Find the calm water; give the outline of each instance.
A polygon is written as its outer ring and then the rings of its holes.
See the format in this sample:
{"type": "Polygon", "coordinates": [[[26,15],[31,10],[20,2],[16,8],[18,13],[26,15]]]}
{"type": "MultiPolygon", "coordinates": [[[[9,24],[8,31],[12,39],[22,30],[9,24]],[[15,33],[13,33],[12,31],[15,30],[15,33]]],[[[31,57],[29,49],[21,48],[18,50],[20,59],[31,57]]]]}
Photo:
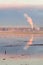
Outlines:
{"type": "Polygon", "coordinates": [[[16,55],[14,54],[19,55],[23,54],[26,55],[43,55],[43,36],[38,36],[30,35],[32,36],[22,37],[14,37],[16,36],[12,37],[0,37],[0,53],[2,54],[3,53],[4,55],[5,51],[6,49],[7,54],[12,54],[16,55]]]}

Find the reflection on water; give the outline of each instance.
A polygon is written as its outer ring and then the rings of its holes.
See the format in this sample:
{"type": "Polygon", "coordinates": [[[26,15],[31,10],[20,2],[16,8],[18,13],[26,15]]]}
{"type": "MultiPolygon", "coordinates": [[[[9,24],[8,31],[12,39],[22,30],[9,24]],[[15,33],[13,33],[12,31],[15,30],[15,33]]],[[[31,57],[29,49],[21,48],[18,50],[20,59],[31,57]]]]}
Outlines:
{"type": "Polygon", "coordinates": [[[24,49],[28,49],[31,44],[32,46],[33,36],[32,34],[31,37],[24,48],[24,49]]]}
{"type": "Polygon", "coordinates": [[[6,50],[6,54],[8,54],[13,55],[11,54],[18,55],[24,55],[22,54],[27,55],[33,55],[31,56],[35,55],[33,56],[38,55],[43,55],[43,36],[39,36],[35,35],[32,34],[32,35],[25,37],[14,37],[16,36],[10,37],[0,37],[0,54],[4,54],[6,50]]]}

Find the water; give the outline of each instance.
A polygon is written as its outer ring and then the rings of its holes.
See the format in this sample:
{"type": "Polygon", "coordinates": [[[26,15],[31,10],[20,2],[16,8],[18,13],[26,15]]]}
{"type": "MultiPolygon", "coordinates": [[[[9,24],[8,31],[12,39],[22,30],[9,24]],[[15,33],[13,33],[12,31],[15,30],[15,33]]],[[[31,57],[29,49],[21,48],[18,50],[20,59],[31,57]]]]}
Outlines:
{"type": "Polygon", "coordinates": [[[0,37],[0,54],[5,54],[5,50],[6,50],[6,54],[13,55],[22,55],[22,54],[30,56],[40,56],[38,55],[43,56],[43,36],[31,35],[32,36],[19,37],[14,37],[16,36],[12,37],[0,37]]]}

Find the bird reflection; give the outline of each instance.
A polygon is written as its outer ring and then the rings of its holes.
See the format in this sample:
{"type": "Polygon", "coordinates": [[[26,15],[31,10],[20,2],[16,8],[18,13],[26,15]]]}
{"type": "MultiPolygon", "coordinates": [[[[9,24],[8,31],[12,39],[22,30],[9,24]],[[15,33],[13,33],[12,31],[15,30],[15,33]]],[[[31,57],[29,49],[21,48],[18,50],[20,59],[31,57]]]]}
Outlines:
{"type": "Polygon", "coordinates": [[[29,40],[24,48],[26,51],[28,49],[31,44],[32,46],[33,39],[33,35],[32,34],[30,39],[31,40],[29,40]]]}

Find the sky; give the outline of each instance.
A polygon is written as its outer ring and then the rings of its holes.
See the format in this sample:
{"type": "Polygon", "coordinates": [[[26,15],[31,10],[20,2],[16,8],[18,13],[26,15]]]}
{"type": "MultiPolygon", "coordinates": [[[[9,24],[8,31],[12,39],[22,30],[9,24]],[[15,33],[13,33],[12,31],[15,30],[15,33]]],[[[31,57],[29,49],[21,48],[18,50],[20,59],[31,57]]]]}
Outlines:
{"type": "Polygon", "coordinates": [[[30,4],[43,4],[43,0],[0,0],[0,3],[6,3],[10,4],[15,3],[13,4],[18,3],[23,4],[21,3],[30,4]]]}
{"type": "Polygon", "coordinates": [[[43,4],[43,0],[0,0],[0,26],[31,26],[29,24],[26,20],[24,16],[24,12],[25,13],[32,18],[33,23],[37,24],[39,26],[43,26],[43,9],[39,9],[35,8],[34,9],[32,8],[28,8],[33,5],[34,6],[42,6],[43,4]]]}
{"type": "Polygon", "coordinates": [[[0,4],[1,6],[0,7],[12,7],[12,6],[15,7],[21,7],[25,6],[23,7],[34,5],[43,5],[43,0],[0,0],[0,4]],[[5,6],[5,5],[6,5],[7,6],[5,6]]]}

